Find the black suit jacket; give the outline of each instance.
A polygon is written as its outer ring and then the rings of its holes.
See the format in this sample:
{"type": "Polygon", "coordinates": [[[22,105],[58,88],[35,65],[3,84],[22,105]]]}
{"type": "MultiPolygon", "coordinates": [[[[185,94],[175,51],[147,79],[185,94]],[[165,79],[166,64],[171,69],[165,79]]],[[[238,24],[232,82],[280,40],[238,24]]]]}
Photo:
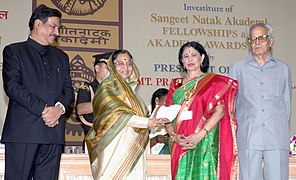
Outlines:
{"type": "Polygon", "coordinates": [[[42,144],[64,144],[65,117],[61,116],[59,125],[53,128],[47,127],[42,119],[41,114],[45,106],[54,106],[56,102],[60,102],[67,108],[74,98],[74,93],[70,76],[70,72],[69,59],[66,53],[56,47],[48,46],[42,46],[30,38],[27,41],[13,44],[6,46],[3,51],[3,75],[4,89],[9,99],[9,103],[1,139],[2,143],[9,142],[39,143],[42,144]]]}

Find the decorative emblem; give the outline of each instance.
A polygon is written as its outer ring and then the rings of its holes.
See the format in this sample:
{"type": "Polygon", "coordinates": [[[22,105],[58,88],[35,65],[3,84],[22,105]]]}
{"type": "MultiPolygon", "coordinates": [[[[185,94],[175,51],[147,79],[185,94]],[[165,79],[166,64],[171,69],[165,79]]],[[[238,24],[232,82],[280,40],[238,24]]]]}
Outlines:
{"type": "MultiPolygon", "coordinates": [[[[85,81],[90,82],[94,80],[94,78],[93,71],[88,67],[86,65],[84,61],[80,55],[77,55],[71,60],[70,65],[70,74],[72,81],[72,85],[75,90],[75,101],[72,105],[71,109],[73,109],[69,119],[67,119],[66,128],[66,135],[77,136],[82,136],[82,132],[83,130],[81,126],[81,121],[77,119],[77,116],[75,111],[76,99],[77,91],[78,89],[85,81]]],[[[72,143],[71,145],[75,145],[83,143],[81,142],[77,142],[73,144],[74,143],[72,142],[66,142],[68,143],[72,143]]]]}
{"type": "Polygon", "coordinates": [[[87,15],[91,15],[93,14],[101,8],[102,8],[107,0],[51,0],[61,11],[68,14],[69,15],[83,16],[87,15]]]}
{"type": "Polygon", "coordinates": [[[94,79],[94,77],[93,70],[86,66],[85,62],[83,60],[80,55],[77,55],[71,60],[70,65],[70,75],[72,79],[73,88],[74,87],[76,91],[77,91],[80,86],[86,81],[88,82],[92,82],[94,79]]]}

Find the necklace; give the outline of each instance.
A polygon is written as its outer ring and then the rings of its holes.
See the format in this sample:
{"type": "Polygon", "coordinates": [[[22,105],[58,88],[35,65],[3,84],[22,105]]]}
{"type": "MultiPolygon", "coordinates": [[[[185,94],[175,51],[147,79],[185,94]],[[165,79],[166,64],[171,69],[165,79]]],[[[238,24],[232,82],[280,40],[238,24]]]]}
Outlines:
{"type": "Polygon", "coordinates": [[[186,84],[184,85],[183,90],[185,96],[184,100],[187,101],[189,101],[191,97],[195,92],[196,87],[198,83],[198,80],[196,80],[196,82],[193,88],[186,90],[186,84]]]}
{"type": "Polygon", "coordinates": [[[188,83],[184,84],[183,89],[183,90],[185,97],[184,96],[185,104],[185,110],[184,108],[185,112],[187,109],[188,111],[189,101],[192,97],[192,95],[196,93],[196,88],[199,81],[205,74],[203,74],[199,76],[195,79],[196,81],[194,87],[190,89],[190,86],[188,90],[186,88],[186,84],[188,83]]]}

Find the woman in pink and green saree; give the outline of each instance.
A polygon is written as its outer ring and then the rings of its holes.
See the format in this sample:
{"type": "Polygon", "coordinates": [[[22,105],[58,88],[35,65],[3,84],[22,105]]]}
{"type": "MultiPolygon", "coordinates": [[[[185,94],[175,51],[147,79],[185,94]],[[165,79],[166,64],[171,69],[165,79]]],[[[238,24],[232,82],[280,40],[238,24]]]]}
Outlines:
{"type": "Polygon", "coordinates": [[[139,72],[133,61],[132,55],[126,50],[116,50],[111,56],[108,61],[108,68],[109,72],[98,88],[93,99],[94,119],[94,124],[86,136],[86,140],[88,149],[93,176],[95,180],[102,179],[145,179],[145,149],[149,139],[147,127],[155,127],[163,121],[152,118],[147,118],[148,112],[146,107],[139,99],[134,92],[139,78],[139,72]]]}
{"type": "Polygon", "coordinates": [[[179,78],[173,79],[171,83],[167,100],[167,105],[178,104],[182,106],[176,118],[171,124],[167,124],[167,129],[171,138],[171,161],[172,179],[178,179],[214,180],[216,179],[225,180],[236,179],[237,175],[237,156],[236,135],[237,123],[234,112],[234,103],[237,90],[237,82],[230,78],[218,74],[207,73],[209,66],[209,58],[205,50],[202,45],[196,42],[188,42],[181,47],[179,53],[179,62],[186,72],[185,78],[179,78]]]}

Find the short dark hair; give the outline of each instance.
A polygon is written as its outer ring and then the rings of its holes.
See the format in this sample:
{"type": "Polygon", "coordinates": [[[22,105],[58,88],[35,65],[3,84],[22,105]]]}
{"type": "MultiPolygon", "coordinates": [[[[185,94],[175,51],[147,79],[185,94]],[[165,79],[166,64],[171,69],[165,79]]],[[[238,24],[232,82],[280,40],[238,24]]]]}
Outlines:
{"type": "Polygon", "coordinates": [[[114,61],[117,57],[118,55],[123,54],[128,54],[128,57],[129,55],[132,61],[133,59],[133,58],[131,54],[128,50],[120,49],[115,51],[114,51],[112,55],[112,62],[114,62],[114,61]]]}
{"type": "Polygon", "coordinates": [[[151,112],[153,112],[154,108],[155,110],[156,104],[155,99],[157,98],[161,99],[160,98],[168,94],[168,89],[164,88],[160,88],[158,89],[152,94],[151,103],[151,112]]]}
{"type": "Polygon", "coordinates": [[[183,57],[183,52],[186,47],[192,47],[200,53],[200,55],[204,55],[205,56],[201,65],[200,68],[203,73],[206,73],[208,71],[209,67],[209,57],[203,46],[199,43],[194,41],[190,41],[192,42],[188,42],[183,45],[182,46],[179,51],[178,57],[179,63],[183,69],[184,69],[186,73],[187,71],[184,67],[184,65],[182,61],[183,57]]]}
{"type": "Polygon", "coordinates": [[[61,12],[59,10],[48,7],[46,5],[42,4],[41,4],[34,10],[30,18],[29,23],[29,27],[30,31],[32,31],[34,27],[34,24],[35,20],[39,19],[40,20],[44,23],[46,23],[48,21],[48,17],[56,17],[61,18],[62,16],[61,12]]]}

